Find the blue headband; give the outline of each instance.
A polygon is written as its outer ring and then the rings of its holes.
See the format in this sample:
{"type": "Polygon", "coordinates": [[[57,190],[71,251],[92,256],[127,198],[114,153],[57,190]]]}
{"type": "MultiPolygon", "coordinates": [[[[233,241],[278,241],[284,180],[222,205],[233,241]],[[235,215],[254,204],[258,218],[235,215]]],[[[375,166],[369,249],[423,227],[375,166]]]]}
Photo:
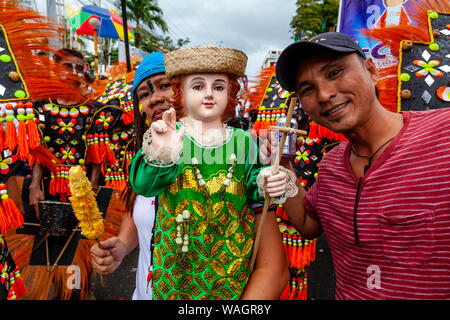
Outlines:
{"type": "Polygon", "coordinates": [[[137,88],[143,80],[153,75],[160,73],[165,73],[164,60],[164,54],[159,52],[153,52],[145,57],[138,67],[135,74],[133,82],[132,95],[134,96],[137,88]]]}

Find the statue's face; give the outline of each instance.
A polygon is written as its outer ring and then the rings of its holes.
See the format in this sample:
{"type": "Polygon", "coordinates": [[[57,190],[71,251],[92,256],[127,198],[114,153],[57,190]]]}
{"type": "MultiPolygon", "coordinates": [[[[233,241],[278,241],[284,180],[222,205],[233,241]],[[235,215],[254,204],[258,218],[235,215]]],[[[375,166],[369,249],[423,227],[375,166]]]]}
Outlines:
{"type": "Polygon", "coordinates": [[[403,0],[385,0],[385,5],[386,7],[395,6],[399,5],[407,1],[403,0]]]}
{"type": "Polygon", "coordinates": [[[184,106],[188,116],[200,121],[209,122],[219,119],[226,108],[228,100],[229,77],[225,74],[219,73],[206,73],[202,74],[197,74],[187,75],[183,80],[182,86],[183,92],[184,106]]]}

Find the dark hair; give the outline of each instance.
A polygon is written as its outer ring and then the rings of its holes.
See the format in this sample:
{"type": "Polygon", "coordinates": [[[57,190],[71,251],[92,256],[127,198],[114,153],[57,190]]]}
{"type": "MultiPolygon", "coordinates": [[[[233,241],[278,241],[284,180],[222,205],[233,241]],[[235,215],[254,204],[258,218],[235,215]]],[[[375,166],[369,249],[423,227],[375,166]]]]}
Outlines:
{"type": "Polygon", "coordinates": [[[82,59],[83,61],[85,60],[84,55],[80,52],[76,50],[68,48],[61,48],[63,49],[59,49],[54,55],[53,60],[58,63],[68,56],[76,57],[82,59]]]}
{"type": "Polygon", "coordinates": [[[231,120],[225,122],[228,126],[236,128],[239,128],[245,131],[247,131],[249,127],[249,122],[246,118],[242,117],[237,117],[230,119],[231,120]]]}
{"type": "Polygon", "coordinates": [[[252,124],[253,123],[256,122],[257,118],[258,110],[250,110],[248,113],[251,119],[252,124]]]}

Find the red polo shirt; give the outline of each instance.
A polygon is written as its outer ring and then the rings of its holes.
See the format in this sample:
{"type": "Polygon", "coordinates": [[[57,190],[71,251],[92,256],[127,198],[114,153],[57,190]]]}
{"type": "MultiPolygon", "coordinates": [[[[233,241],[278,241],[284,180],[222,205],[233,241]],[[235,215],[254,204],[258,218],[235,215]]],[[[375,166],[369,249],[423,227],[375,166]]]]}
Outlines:
{"type": "Polygon", "coordinates": [[[362,180],[362,190],[357,208],[356,221],[359,243],[355,245],[354,211],[358,180],[352,172],[348,161],[350,150],[349,142],[343,143],[327,154],[321,162],[317,180],[306,196],[306,213],[320,221],[330,246],[336,274],[336,299],[450,299],[450,108],[440,110],[404,112],[404,126],[399,134],[372,165],[362,180]]]}

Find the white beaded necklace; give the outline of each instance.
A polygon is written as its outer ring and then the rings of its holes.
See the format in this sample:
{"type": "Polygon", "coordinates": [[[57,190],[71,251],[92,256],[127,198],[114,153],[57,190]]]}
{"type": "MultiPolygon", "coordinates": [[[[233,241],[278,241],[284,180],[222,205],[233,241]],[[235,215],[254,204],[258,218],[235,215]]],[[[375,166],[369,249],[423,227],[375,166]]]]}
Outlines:
{"type": "MultiPolygon", "coordinates": [[[[190,224],[189,219],[191,216],[190,210],[185,210],[181,213],[176,216],[177,230],[177,235],[176,239],[177,249],[178,252],[187,253],[189,249],[189,243],[190,245],[189,236],[190,231],[189,224],[190,224]]],[[[207,214],[207,220],[209,220],[213,209],[213,205],[211,199],[211,195],[209,191],[206,186],[206,183],[200,170],[198,166],[199,162],[195,157],[190,160],[194,169],[196,177],[199,187],[203,189],[204,193],[206,194],[207,200],[204,205],[205,210],[207,214]]],[[[235,154],[230,154],[230,164],[226,178],[222,183],[221,189],[219,191],[221,195],[221,201],[223,201],[225,193],[225,189],[231,184],[231,180],[233,176],[235,170],[237,159],[235,154]]]]}

